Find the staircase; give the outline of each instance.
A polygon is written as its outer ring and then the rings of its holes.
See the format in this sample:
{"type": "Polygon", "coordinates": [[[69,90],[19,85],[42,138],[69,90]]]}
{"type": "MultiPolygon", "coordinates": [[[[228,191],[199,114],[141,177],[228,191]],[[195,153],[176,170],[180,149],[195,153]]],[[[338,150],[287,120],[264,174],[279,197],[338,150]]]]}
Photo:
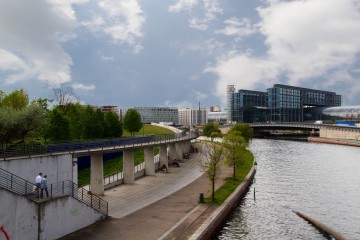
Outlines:
{"type": "Polygon", "coordinates": [[[72,197],[79,201],[104,214],[108,216],[108,203],[104,200],[81,187],[69,180],[51,184],[48,184],[49,197],[48,198],[44,192],[44,198],[39,198],[39,193],[36,189],[36,185],[5,170],[0,167],[0,188],[2,188],[29,199],[30,200],[39,203],[61,197],[68,196],[72,197]]]}

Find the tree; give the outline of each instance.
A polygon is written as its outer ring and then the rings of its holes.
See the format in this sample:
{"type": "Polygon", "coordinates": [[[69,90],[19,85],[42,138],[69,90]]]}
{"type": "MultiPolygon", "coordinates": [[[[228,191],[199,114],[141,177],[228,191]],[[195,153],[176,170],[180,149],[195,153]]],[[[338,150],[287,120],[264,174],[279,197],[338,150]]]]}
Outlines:
{"type": "Polygon", "coordinates": [[[128,109],[124,117],[123,128],[127,131],[131,133],[131,136],[133,136],[135,132],[137,132],[142,128],[143,124],[141,120],[141,116],[139,112],[135,109],[128,109]]]}
{"type": "Polygon", "coordinates": [[[228,134],[236,131],[241,133],[241,135],[245,140],[248,143],[252,140],[253,136],[253,130],[250,126],[249,124],[244,123],[240,123],[235,125],[230,129],[228,134]]]}
{"type": "Polygon", "coordinates": [[[225,163],[228,165],[233,167],[233,179],[236,180],[236,171],[238,167],[242,165],[243,161],[246,159],[242,158],[247,150],[248,145],[249,145],[243,137],[242,138],[241,132],[237,131],[230,131],[223,141],[223,145],[226,149],[226,155],[227,157],[225,163]]]}
{"type": "Polygon", "coordinates": [[[29,98],[26,92],[22,89],[18,90],[16,90],[7,95],[3,96],[3,98],[1,102],[1,106],[4,108],[10,108],[16,110],[20,110],[28,106],[29,102],[29,98]]]}
{"type": "Polygon", "coordinates": [[[221,133],[221,132],[218,127],[219,125],[219,123],[215,122],[210,122],[212,123],[208,123],[204,126],[203,131],[203,135],[208,136],[206,137],[211,137],[211,134],[214,132],[221,133]]]}
{"type": "Polygon", "coordinates": [[[106,112],[104,116],[104,137],[112,138],[114,137],[118,137],[122,136],[123,132],[122,125],[117,114],[113,112],[109,111],[110,112],[106,112]]]}
{"type": "Polygon", "coordinates": [[[213,141],[206,141],[202,143],[201,144],[200,155],[201,155],[200,159],[202,168],[208,178],[210,182],[211,188],[211,196],[212,202],[215,202],[215,184],[221,170],[221,166],[222,160],[224,153],[224,149],[222,145],[213,141]]]}
{"type": "Polygon", "coordinates": [[[56,104],[58,105],[61,110],[65,113],[67,112],[67,107],[68,107],[70,103],[78,102],[78,98],[71,87],[63,86],[62,87],[56,88],[53,89],[53,91],[55,99],[56,104]]]}
{"type": "Polygon", "coordinates": [[[68,103],[66,115],[69,121],[70,126],[71,138],[71,139],[75,139],[79,140],[83,138],[84,138],[84,127],[85,113],[84,115],[85,110],[84,106],[80,105],[80,103],[70,103],[69,105],[68,103]]]}
{"type": "Polygon", "coordinates": [[[25,141],[25,138],[29,136],[30,133],[36,133],[36,129],[37,131],[42,125],[44,121],[45,115],[45,109],[41,106],[40,106],[35,102],[33,102],[33,103],[19,111],[18,112],[18,124],[17,122],[19,134],[23,141],[25,141]]]}
{"type": "Polygon", "coordinates": [[[84,116],[84,138],[87,139],[102,138],[103,136],[104,130],[103,125],[104,118],[103,113],[99,110],[101,109],[94,110],[94,108],[90,106],[85,107],[84,116]]]}
{"type": "Polygon", "coordinates": [[[49,127],[46,132],[46,136],[53,140],[62,141],[71,139],[69,121],[61,110],[57,108],[54,108],[52,112],[50,114],[49,127]]]}

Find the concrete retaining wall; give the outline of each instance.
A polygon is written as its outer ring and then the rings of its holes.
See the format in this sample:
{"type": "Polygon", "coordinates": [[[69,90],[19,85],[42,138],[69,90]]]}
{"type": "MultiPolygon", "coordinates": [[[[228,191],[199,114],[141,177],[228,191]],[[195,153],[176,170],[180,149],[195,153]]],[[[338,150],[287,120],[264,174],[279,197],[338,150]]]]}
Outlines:
{"type": "Polygon", "coordinates": [[[237,203],[244,197],[248,190],[251,184],[255,174],[254,167],[253,167],[242,183],[238,186],[234,193],[230,195],[222,205],[218,208],[216,210],[189,239],[194,240],[204,240],[211,239],[211,237],[219,228],[222,224],[227,218],[232,210],[236,207],[237,203]]]}
{"type": "Polygon", "coordinates": [[[78,166],[73,166],[71,154],[63,154],[61,155],[55,155],[51,156],[47,155],[39,156],[33,156],[30,158],[14,158],[7,160],[0,160],[0,168],[1,168],[14,174],[32,183],[35,183],[35,178],[39,172],[48,175],[48,184],[69,180],[74,180],[73,168],[78,166]]]}
{"type": "Polygon", "coordinates": [[[356,140],[360,140],[360,135],[359,130],[358,128],[354,129],[348,128],[339,128],[341,127],[334,129],[330,129],[324,128],[326,129],[320,129],[320,137],[323,138],[343,139],[356,140]]]}
{"type": "MultiPolygon", "coordinates": [[[[33,239],[56,239],[75,231],[85,227],[105,218],[106,216],[93,209],[73,198],[69,197],[64,197],[45,202],[38,204],[24,197],[0,188],[1,203],[0,214],[0,226],[2,226],[7,233],[10,239],[24,240],[33,239]]],[[[0,233],[0,239],[6,239],[1,232],[0,233]]]]}

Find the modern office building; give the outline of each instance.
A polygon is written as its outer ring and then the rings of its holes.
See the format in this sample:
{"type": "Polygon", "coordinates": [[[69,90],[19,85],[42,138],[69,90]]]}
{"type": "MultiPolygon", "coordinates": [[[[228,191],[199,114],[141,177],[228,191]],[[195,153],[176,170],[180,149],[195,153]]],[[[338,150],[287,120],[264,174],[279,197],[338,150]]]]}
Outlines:
{"type": "Polygon", "coordinates": [[[186,126],[204,125],[205,124],[207,123],[207,115],[206,108],[179,108],[178,113],[179,111],[179,122],[178,120],[179,125],[186,126]]]}
{"type": "Polygon", "coordinates": [[[134,107],[140,114],[142,118],[143,123],[153,123],[151,122],[158,123],[165,123],[169,125],[178,125],[178,121],[179,117],[178,112],[178,108],[172,107],[134,107]]]}
{"type": "Polygon", "coordinates": [[[280,84],[275,84],[272,88],[268,88],[266,92],[246,90],[240,90],[236,93],[233,85],[228,86],[227,97],[227,102],[228,116],[232,117],[227,119],[228,121],[235,122],[246,122],[250,123],[255,122],[263,122],[267,121],[276,122],[299,122],[317,119],[311,119],[311,115],[307,113],[310,109],[341,106],[341,96],[333,92],[297,87],[280,84]]]}

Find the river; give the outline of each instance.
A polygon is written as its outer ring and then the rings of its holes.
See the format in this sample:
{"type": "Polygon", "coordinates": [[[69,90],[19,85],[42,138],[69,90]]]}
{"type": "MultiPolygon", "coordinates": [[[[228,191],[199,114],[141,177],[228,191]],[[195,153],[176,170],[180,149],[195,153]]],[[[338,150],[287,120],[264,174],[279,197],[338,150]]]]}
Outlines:
{"type": "Polygon", "coordinates": [[[335,145],[275,140],[254,139],[251,144],[251,150],[254,154],[258,165],[256,176],[256,183],[252,185],[246,196],[239,204],[227,221],[223,228],[214,239],[333,239],[329,236],[320,232],[307,222],[295,214],[292,210],[301,212],[317,220],[339,232],[348,239],[360,239],[360,148],[335,145]],[[255,199],[254,196],[254,185],[255,187],[255,199]]]}

